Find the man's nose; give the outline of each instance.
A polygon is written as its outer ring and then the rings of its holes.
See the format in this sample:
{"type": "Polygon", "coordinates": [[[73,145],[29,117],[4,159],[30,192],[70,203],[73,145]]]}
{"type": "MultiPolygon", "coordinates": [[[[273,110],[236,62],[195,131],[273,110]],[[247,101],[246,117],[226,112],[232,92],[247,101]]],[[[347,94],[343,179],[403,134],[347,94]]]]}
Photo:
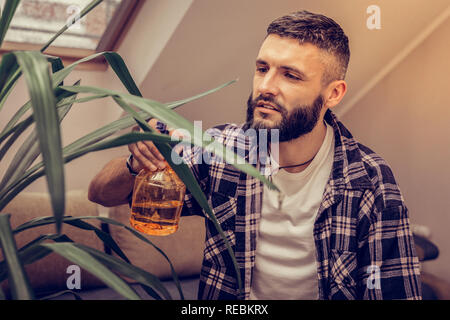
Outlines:
{"type": "Polygon", "coordinates": [[[279,89],[276,77],[276,74],[269,71],[269,72],[264,75],[259,84],[258,89],[260,95],[271,95],[275,96],[279,93],[279,89]]]}

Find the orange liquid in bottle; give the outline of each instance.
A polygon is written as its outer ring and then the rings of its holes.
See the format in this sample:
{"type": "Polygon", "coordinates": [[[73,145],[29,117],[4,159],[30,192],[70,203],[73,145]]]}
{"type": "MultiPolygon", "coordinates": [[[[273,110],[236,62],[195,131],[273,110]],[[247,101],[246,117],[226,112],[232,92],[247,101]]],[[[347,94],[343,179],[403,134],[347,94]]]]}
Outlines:
{"type": "Polygon", "coordinates": [[[183,203],[181,201],[169,200],[170,201],[134,203],[131,210],[130,224],[136,229],[142,232],[153,235],[167,235],[173,233],[177,230],[183,203]]]}
{"type": "Polygon", "coordinates": [[[160,236],[172,234],[177,231],[184,200],[185,186],[172,169],[167,165],[165,169],[154,172],[141,171],[136,178],[134,187],[131,210],[130,225],[139,231],[147,234],[160,236]]]}

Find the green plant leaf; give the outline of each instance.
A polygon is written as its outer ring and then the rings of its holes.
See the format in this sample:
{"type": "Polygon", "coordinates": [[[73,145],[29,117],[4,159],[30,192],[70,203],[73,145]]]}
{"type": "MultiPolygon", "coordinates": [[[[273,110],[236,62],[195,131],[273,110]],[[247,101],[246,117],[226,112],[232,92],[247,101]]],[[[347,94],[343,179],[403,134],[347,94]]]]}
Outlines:
{"type": "MultiPolygon", "coordinates": [[[[0,183],[0,190],[2,190],[9,182],[14,180],[23,174],[40,154],[39,144],[37,142],[38,137],[37,136],[36,130],[33,130],[22,144],[11,161],[11,162],[0,183]]],[[[71,108],[76,97],[76,95],[60,100],[61,105],[58,109],[59,122],[61,122],[67,114],[71,108]]],[[[80,81],[78,81],[73,85],[79,85],[80,81]]]]}
{"type": "Polygon", "coordinates": [[[164,104],[168,107],[166,108],[174,109],[184,105],[198,99],[216,92],[238,81],[237,78],[236,80],[232,80],[221,85],[217,87],[204,92],[185,99],[180,100],[172,102],[166,103],[164,104]]]}
{"type": "MultiPolygon", "coordinates": [[[[22,247],[18,251],[19,258],[24,266],[32,263],[45,257],[53,251],[50,250],[39,246],[39,244],[46,240],[52,240],[58,242],[74,242],[65,235],[49,234],[39,236],[22,247]]],[[[7,278],[8,272],[7,265],[5,261],[0,261],[0,282],[7,278]]]]}
{"type": "Polygon", "coordinates": [[[142,96],[142,95],[131,75],[125,63],[122,58],[118,53],[114,52],[104,52],[103,55],[115,73],[119,78],[124,85],[128,92],[133,95],[142,96]]]}
{"type": "MultiPolygon", "coordinates": [[[[81,244],[76,244],[76,246],[83,249],[99,260],[101,262],[112,270],[121,274],[149,287],[157,290],[167,299],[172,299],[170,294],[161,282],[159,278],[152,274],[132,265],[125,262],[113,256],[108,255],[102,252],[92,248],[85,246],[81,244]]],[[[159,300],[161,299],[160,295],[155,292],[151,294],[154,298],[159,300]]]]}
{"type": "Polygon", "coordinates": [[[90,224],[81,220],[74,220],[76,219],[72,220],[64,221],[68,224],[81,229],[93,231],[102,242],[108,247],[112,250],[121,258],[128,263],[130,263],[129,259],[128,258],[115,241],[109,234],[90,224]]]}
{"type": "Polygon", "coordinates": [[[3,107],[5,103],[7,98],[16,84],[22,73],[21,72],[19,67],[17,63],[10,65],[7,60],[6,62],[3,58],[9,54],[6,54],[2,56],[2,65],[5,65],[10,69],[5,71],[4,70],[0,70],[1,72],[6,74],[8,76],[5,80],[5,84],[0,84],[0,112],[3,107]]]}
{"type": "Polygon", "coordinates": [[[3,43],[3,41],[8,30],[13,17],[20,2],[20,0],[6,0],[6,2],[3,9],[1,13],[0,26],[0,47],[3,43]]]}
{"type": "MultiPolygon", "coordinates": [[[[51,64],[52,68],[52,73],[54,73],[64,69],[64,65],[61,58],[45,54],[46,55],[44,55],[51,64]]],[[[62,80],[57,86],[62,85],[64,84],[62,80]]]]}
{"type": "Polygon", "coordinates": [[[8,140],[1,146],[0,151],[0,162],[7,153],[10,148],[14,143],[21,135],[33,122],[33,119],[30,115],[30,117],[21,122],[16,126],[11,129],[10,131],[6,132],[5,137],[9,136],[8,140]],[[11,137],[8,135],[12,133],[11,137]]]}
{"type": "Polygon", "coordinates": [[[16,60],[13,54],[7,54],[9,53],[2,55],[2,60],[0,64],[0,87],[2,90],[11,74],[17,69],[18,69],[18,64],[17,66],[16,60]]]}
{"type": "Polygon", "coordinates": [[[123,280],[112,272],[106,267],[85,250],[73,243],[65,242],[63,243],[52,243],[40,244],[40,246],[47,248],[53,251],[86,270],[102,281],[109,287],[128,299],[135,300],[140,300],[140,298],[132,288],[123,280]]]}
{"type": "Polygon", "coordinates": [[[10,214],[0,214],[0,244],[3,250],[3,255],[4,255],[8,271],[9,284],[11,289],[12,297],[14,299],[26,300],[33,299],[34,297],[28,278],[25,272],[24,268],[18,255],[16,244],[12,233],[9,220],[10,218],[10,214]]]}
{"type": "MultiPolygon", "coordinates": [[[[4,58],[5,54],[2,58],[2,62],[0,66],[0,111],[2,108],[4,103],[12,88],[15,84],[17,80],[20,76],[20,72],[16,63],[11,63],[10,58],[4,58]],[[5,82],[8,84],[5,86],[5,82]]],[[[19,0],[7,0],[3,9],[1,13],[0,26],[0,48],[8,30],[13,17],[20,2],[19,0]]]]}
{"type": "MultiPolygon", "coordinates": [[[[30,124],[34,123],[33,114],[30,115],[25,119],[20,122],[19,121],[32,107],[31,100],[30,100],[17,110],[15,114],[11,118],[3,129],[0,134],[0,144],[9,136],[14,133],[18,130],[24,131],[30,124]],[[25,127],[21,127],[24,122],[28,123],[25,127]]],[[[57,102],[57,107],[63,107],[61,100],[67,99],[76,94],[59,89],[55,89],[55,95],[57,102]]]]}
{"type": "Polygon", "coordinates": [[[64,215],[65,201],[65,192],[64,173],[60,130],[58,117],[56,107],[56,100],[53,91],[49,72],[47,59],[40,52],[27,51],[22,52],[14,52],[25,77],[30,94],[33,110],[33,116],[36,123],[36,129],[38,134],[40,150],[42,154],[53,211],[56,219],[56,229],[58,233],[60,232],[62,217],[64,215]]]}

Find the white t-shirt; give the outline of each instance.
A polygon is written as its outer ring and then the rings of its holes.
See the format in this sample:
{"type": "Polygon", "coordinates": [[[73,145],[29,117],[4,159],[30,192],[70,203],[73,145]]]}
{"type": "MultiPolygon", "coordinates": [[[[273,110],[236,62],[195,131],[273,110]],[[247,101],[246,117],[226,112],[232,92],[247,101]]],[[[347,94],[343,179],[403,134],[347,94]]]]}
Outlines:
{"type": "Polygon", "coordinates": [[[321,202],[325,187],[331,173],[334,154],[334,133],[332,127],[327,124],[327,132],[322,145],[314,159],[306,169],[299,173],[289,173],[282,169],[275,173],[272,177],[273,181],[285,195],[280,211],[278,207],[278,192],[264,187],[262,212],[257,242],[255,264],[253,272],[250,299],[281,300],[309,300],[318,299],[318,275],[316,263],[316,252],[313,234],[314,222],[321,202]]]}

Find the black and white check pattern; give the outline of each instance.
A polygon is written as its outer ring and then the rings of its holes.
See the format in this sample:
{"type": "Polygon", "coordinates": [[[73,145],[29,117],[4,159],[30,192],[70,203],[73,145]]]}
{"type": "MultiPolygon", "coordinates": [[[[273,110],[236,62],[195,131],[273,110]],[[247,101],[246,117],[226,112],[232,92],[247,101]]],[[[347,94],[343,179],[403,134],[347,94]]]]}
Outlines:
{"type": "MultiPolygon", "coordinates": [[[[324,120],[333,127],[335,136],[334,163],[315,222],[313,235],[315,239],[318,277],[319,299],[421,299],[420,268],[409,224],[408,211],[390,168],[384,160],[368,148],[357,142],[329,109],[324,120]],[[379,272],[369,273],[375,267],[379,272]]],[[[238,297],[236,275],[224,243],[211,221],[206,219],[206,244],[200,278],[199,299],[249,299],[262,204],[263,186],[261,182],[220,161],[211,161],[208,165],[202,159],[202,149],[183,150],[183,157],[200,183],[223,229],[232,245],[239,266],[244,288],[243,295],[238,297]]],[[[248,157],[251,143],[242,134],[242,126],[230,124],[216,127],[210,133],[219,141],[237,153],[248,157]]],[[[202,210],[188,191],[183,210],[183,215],[202,214],[202,210]]],[[[270,162],[265,167],[259,163],[255,165],[261,172],[270,174],[270,162]]]]}

